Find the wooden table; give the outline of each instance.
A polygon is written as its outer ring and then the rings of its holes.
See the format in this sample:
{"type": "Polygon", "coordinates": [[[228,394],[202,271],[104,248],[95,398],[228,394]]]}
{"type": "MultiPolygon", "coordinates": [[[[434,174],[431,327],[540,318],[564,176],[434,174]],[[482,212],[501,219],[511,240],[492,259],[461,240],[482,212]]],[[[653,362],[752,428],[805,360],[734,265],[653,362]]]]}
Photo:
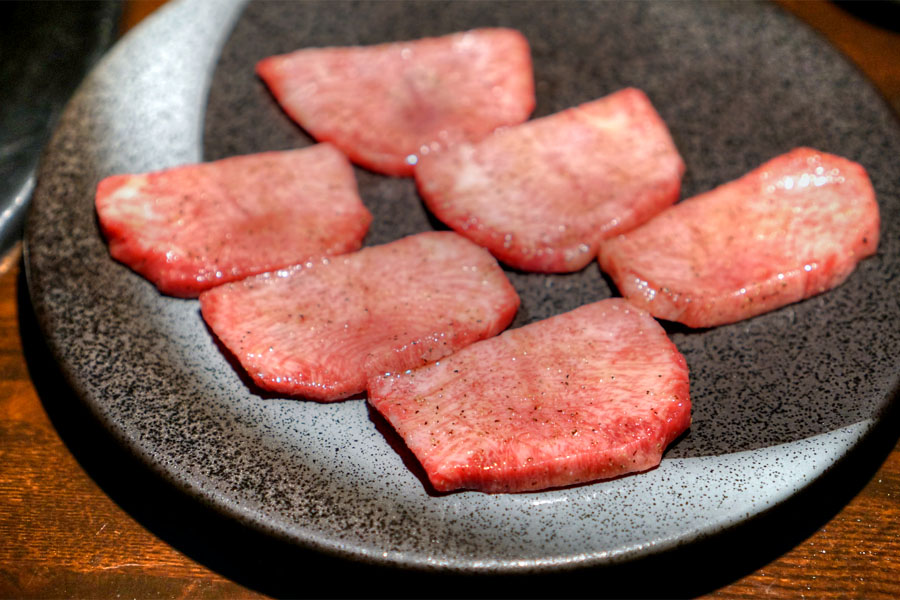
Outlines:
{"type": "MultiPolygon", "coordinates": [[[[67,386],[42,341],[27,294],[19,247],[0,261],[0,595],[4,598],[103,598],[196,597],[201,598],[430,596],[622,596],[681,597],[900,598],[900,411],[895,410],[860,452],[794,501],[733,532],[675,552],[623,566],[540,577],[464,578],[401,572],[348,563],[281,544],[220,517],[164,484],[120,447],[98,425],[67,386]]],[[[783,6],[821,31],[865,71],[895,108],[900,110],[900,34],[870,25],[828,2],[781,1],[783,6]]],[[[161,2],[126,3],[125,24],[131,25],[161,2]]]]}

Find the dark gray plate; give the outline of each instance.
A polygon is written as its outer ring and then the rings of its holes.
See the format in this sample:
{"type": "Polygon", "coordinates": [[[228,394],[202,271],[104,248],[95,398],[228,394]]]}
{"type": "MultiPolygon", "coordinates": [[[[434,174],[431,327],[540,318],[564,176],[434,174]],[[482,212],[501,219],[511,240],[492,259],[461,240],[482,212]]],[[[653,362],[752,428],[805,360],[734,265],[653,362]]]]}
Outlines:
{"type": "MultiPolygon", "coordinates": [[[[896,174],[900,137],[898,122],[867,81],[818,37],[773,6],[743,3],[374,3],[259,3],[246,7],[234,1],[172,3],[116,46],[85,83],[65,113],[41,171],[26,236],[28,282],[36,313],[53,352],[79,395],[121,441],[165,477],[222,512],[304,546],[376,563],[467,571],[531,571],[629,560],[697,540],[745,521],[797,494],[855,448],[873,429],[898,392],[900,335],[900,191],[896,174]],[[697,332],[666,324],[692,370],[693,427],[669,449],[660,467],[644,474],[548,492],[491,496],[478,493],[432,494],[419,477],[417,466],[384,424],[360,399],[329,405],[269,397],[249,388],[219,349],[200,318],[197,302],[161,297],[150,284],[109,258],[92,209],[93,187],[106,174],[147,170],[239,153],[307,145],[311,140],[281,112],[251,70],[257,58],[307,45],[363,43],[424,36],[490,24],[519,28],[533,44],[539,116],[633,85],[645,90],[663,115],[688,166],[683,195],[693,195],[742,174],[767,159],[801,144],[840,154],[866,165],[878,194],[883,222],[881,247],[840,289],[738,324],[697,332]]],[[[508,274],[524,299],[517,326],[616,293],[593,266],[572,275],[508,274]]],[[[410,182],[357,170],[362,197],[375,215],[367,245],[433,227],[410,182]]]]}

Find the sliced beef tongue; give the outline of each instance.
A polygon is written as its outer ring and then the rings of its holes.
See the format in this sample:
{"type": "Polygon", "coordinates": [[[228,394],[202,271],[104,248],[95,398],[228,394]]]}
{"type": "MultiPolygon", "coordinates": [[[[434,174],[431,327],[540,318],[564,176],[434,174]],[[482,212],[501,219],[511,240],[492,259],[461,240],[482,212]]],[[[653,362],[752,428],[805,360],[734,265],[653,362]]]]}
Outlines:
{"type": "Polygon", "coordinates": [[[503,130],[477,143],[459,145],[443,152],[422,157],[414,172],[420,193],[429,209],[445,224],[491,251],[500,261],[524,271],[565,272],[580,270],[595,258],[600,241],[643,223],[678,200],[684,165],[666,126],[644,93],[630,88],[564,111],[503,130]]]}
{"type": "Polygon", "coordinates": [[[359,249],[373,217],[360,200],[351,164],[336,148],[325,143],[299,150],[253,154],[144,174],[115,175],[101,180],[96,193],[96,210],[112,256],[153,282],[165,294],[192,298],[213,286],[325,255],[335,255],[359,249]]]}
{"type": "Polygon", "coordinates": [[[650,469],[658,464],[664,449],[691,424],[687,363],[651,315],[621,299],[608,299],[475,343],[438,362],[410,371],[377,376],[368,382],[369,402],[389,421],[422,464],[435,490],[473,489],[488,492],[520,492],[575,484],[650,469]]]}
{"type": "Polygon", "coordinates": [[[872,186],[863,167],[844,158],[807,148],[799,148],[772,159],[739,179],[684,201],[639,228],[603,243],[599,255],[600,267],[610,275],[625,298],[662,319],[678,321],[692,327],[709,327],[742,320],[823,292],[842,283],[862,259],[874,253],[879,241],[879,211],[872,186]]]}
{"type": "Polygon", "coordinates": [[[513,320],[520,299],[491,254],[452,232],[426,232],[338,257],[310,262],[212,289],[199,297],[204,320],[260,387],[279,393],[330,402],[363,392],[367,379],[379,373],[402,371],[439,359],[475,341],[498,334],[513,320]]]}
{"type": "Polygon", "coordinates": [[[529,43],[518,31],[499,28],[488,28],[417,40],[352,47],[307,48],[261,60],[256,70],[287,114],[317,140],[333,142],[355,162],[373,171],[396,176],[411,176],[418,158],[462,141],[475,141],[492,133],[497,128],[526,121],[535,105],[533,74],[529,43]]]}

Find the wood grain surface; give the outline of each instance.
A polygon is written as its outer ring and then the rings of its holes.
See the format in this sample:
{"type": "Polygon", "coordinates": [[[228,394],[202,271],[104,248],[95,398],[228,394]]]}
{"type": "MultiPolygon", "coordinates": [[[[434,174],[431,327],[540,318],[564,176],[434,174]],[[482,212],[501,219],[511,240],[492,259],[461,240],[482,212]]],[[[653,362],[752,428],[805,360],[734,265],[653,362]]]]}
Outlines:
{"type": "MultiPolygon", "coordinates": [[[[900,412],[895,408],[859,451],[836,466],[830,475],[779,508],[724,535],[636,563],[546,576],[512,577],[454,577],[367,567],[283,544],[224,519],[160,479],[116,444],[75,396],[43,342],[27,293],[19,247],[0,261],[0,598],[249,598],[272,597],[674,597],[749,598],[900,598],[900,412]]],[[[871,24],[830,2],[780,1],[781,5],[820,31],[867,73],[894,107],[900,110],[900,34],[871,24]]],[[[124,28],[133,25],[162,2],[126,2],[124,28]]]]}

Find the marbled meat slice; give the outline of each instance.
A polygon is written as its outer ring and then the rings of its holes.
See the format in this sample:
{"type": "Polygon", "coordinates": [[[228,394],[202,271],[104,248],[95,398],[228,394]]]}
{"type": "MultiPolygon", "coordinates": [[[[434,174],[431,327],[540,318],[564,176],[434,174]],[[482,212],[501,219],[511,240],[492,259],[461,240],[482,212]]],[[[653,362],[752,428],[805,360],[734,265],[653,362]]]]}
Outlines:
{"type": "Polygon", "coordinates": [[[644,93],[632,87],[586,104],[500,131],[478,143],[459,145],[442,153],[422,157],[415,171],[419,191],[429,209],[444,223],[486,248],[506,264],[527,271],[560,272],[578,271],[594,259],[600,241],[643,223],[678,200],[684,165],[666,126],[644,93]]]}
{"type": "Polygon", "coordinates": [[[689,373],[685,360],[653,317],[618,298],[597,302],[472,345],[433,364],[409,372],[377,376],[368,382],[369,402],[391,423],[423,466],[435,490],[475,489],[487,492],[518,492],[570,485],[650,469],[659,463],[664,449],[690,425],[689,373]]]}
{"type": "Polygon", "coordinates": [[[528,42],[517,30],[488,28],[431,38],[370,46],[309,48],[261,60],[256,70],[287,114],[317,140],[332,142],[357,163],[374,171],[397,176],[411,176],[418,157],[462,141],[477,141],[502,126],[520,123],[528,118],[535,104],[532,64],[528,42]]]}
{"type": "Polygon", "coordinates": [[[362,392],[368,378],[377,373],[401,371],[436,360],[475,341],[497,334],[509,324],[518,309],[519,298],[492,255],[452,232],[426,232],[335,258],[315,261],[218,287],[200,296],[202,314],[208,325],[260,387],[280,393],[325,401],[337,400],[362,392]]]}
{"type": "Polygon", "coordinates": [[[775,158],[742,177],[703,194],[684,201],[639,228],[603,243],[599,255],[600,267],[612,277],[624,297],[662,319],[678,321],[692,327],[709,327],[742,320],[826,291],[844,282],[860,260],[874,253],[879,240],[879,210],[871,184],[863,167],[846,159],[807,148],[799,148],[775,158]]]}
{"type": "Polygon", "coordinates": [[[101,228],[108,241],[111,255],[154,283],[165,294],[190,298],[213,286],[324,255],[335,255],[359,249],[372,218],[360,199],[352,166],[336,148],[323,143],[306,149],[248,155],[143,174],[110,176],[99,183],[95,202],[101,228]]]}

